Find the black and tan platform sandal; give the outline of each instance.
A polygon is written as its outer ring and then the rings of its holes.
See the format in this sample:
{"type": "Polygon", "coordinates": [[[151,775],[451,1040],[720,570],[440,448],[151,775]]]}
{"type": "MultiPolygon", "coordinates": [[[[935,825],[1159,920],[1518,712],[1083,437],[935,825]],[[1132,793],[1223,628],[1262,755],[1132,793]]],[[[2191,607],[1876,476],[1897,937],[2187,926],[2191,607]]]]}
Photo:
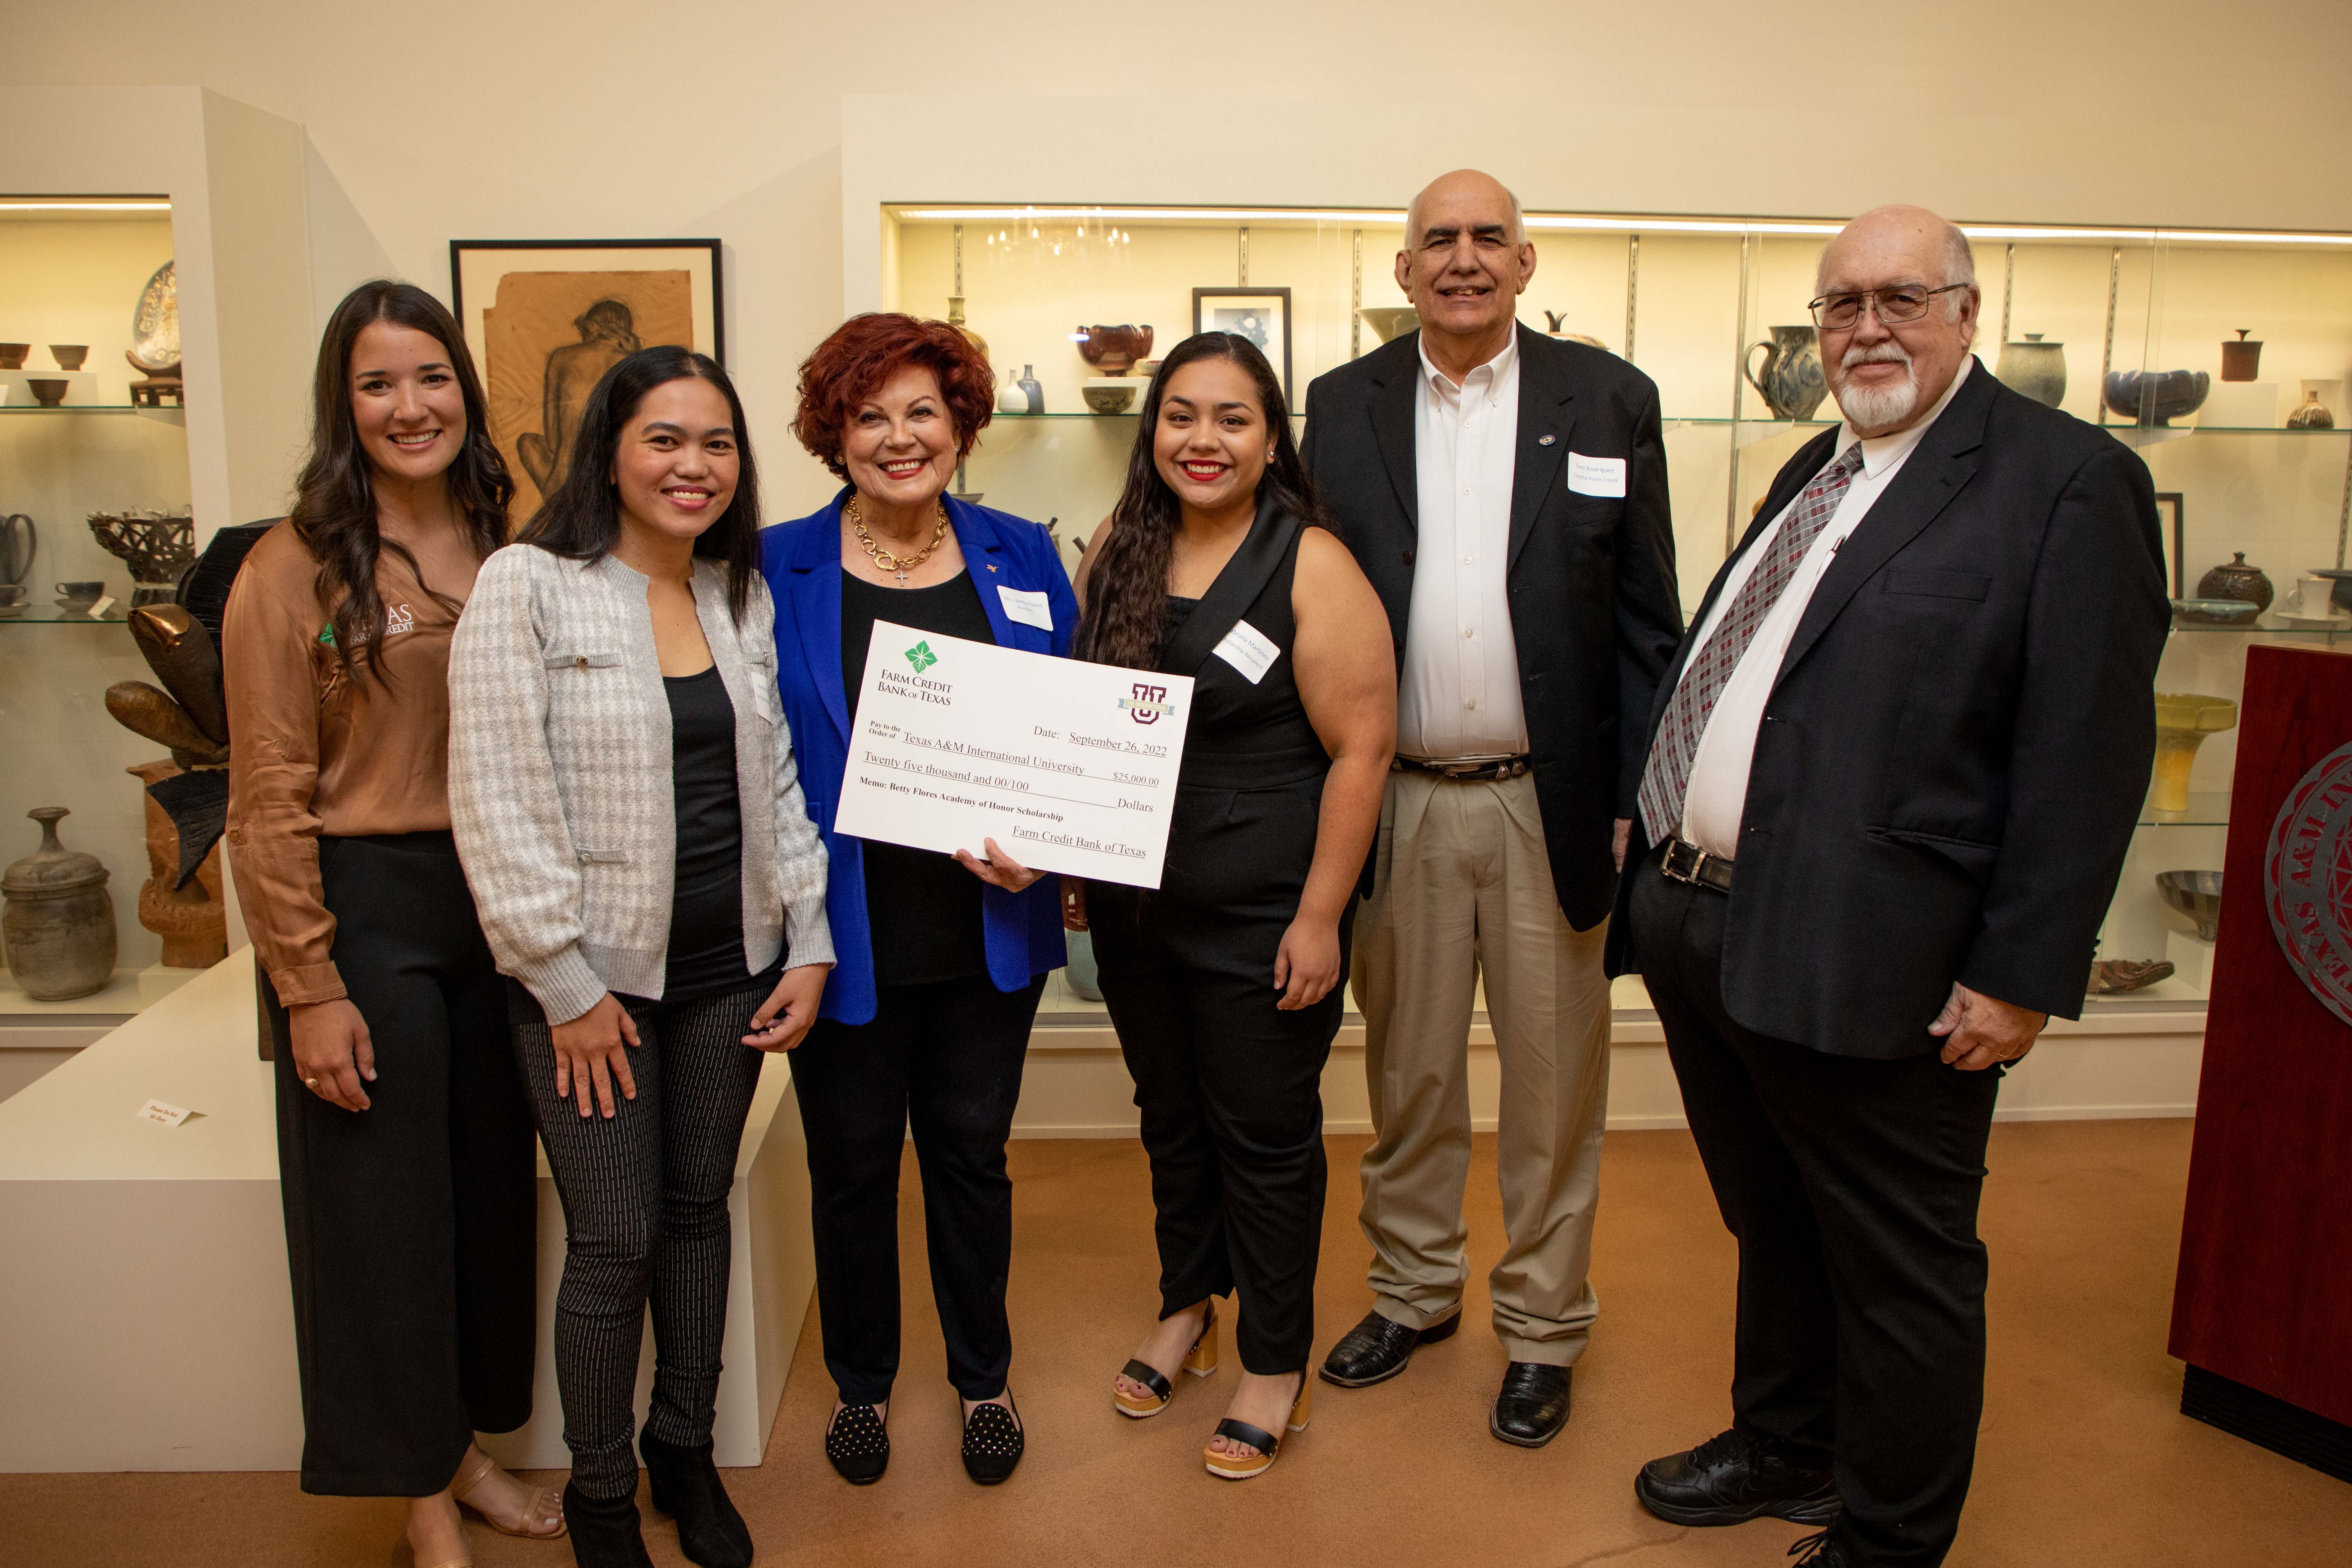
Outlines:
{"type": "MultiPolygon", "coordinates": [[[[1124,1415],[1136,1419],[1146,1419],[1164,1412],[1173,1396],[1174,1387],[1170,1379],[1141,1360],[1129,1360],[1119,1374],[1149,1390],[1151,1397],[1139,1398],[1114,1384],[1115,1407],[1124,1415]]],[[[1180,1365],[1180,1372],[1203,1379],[1217,1371],[1220,1353],[1215,1301],[1211,1298],[1201,1331],[1180,1365]]]]}
{"type": "MultiPolygon", "coordinates": [[[[1247,1445],[1258,1450],[1255,1455],[1244,1456],[1204,1447],[1203,1455],[1208,1474],[1224,1480],[1245,1480],[1262,1474],[1274,1464],[1283,1438],[1247,1423],[1227,1418],[1219,1423],[1213,1436],[1247,1445]]],[[[1312,1381],[1302,1371],[1300,1390],[1286,1422],[1286,1434],[1304,1431],[1311,1416],[1312,1381]]]]}

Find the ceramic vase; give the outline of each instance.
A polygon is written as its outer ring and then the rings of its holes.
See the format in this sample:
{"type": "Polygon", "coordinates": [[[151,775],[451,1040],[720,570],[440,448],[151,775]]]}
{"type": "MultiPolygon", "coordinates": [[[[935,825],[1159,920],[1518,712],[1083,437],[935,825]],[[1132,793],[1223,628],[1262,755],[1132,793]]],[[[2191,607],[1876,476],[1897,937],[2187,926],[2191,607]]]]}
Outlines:
{"type": "Polygon", "coordinates": [[[1034,374],[1034,364],[1024,364],[1023,374],[1015,384],[1024,399],[1025,406],[1020,411],[1032,415],[1043,415],[1045,409],[1042,388],[1034,374]]]}
{"type": "Polygon", "coordinates": [[[1762,395],[1776,419],[1800,422],[1811,418],[1826,395],[1828,390],[1815,329],[1809,325],[1770,327],[1771,340],[1749,345],[1745,373],[1750,384],[1762,395]],[[1759,349],[1766,352],[1759,375],[1754,357],[1759,349]]]}
{"type": "Polygon", "coordinates": [[[2258,378],[2262,341],[2248,341],[2247,335],[2251,329],[2238,329],[2238,341],[2221,343],[2221,368],[2220,379],[2225,382],[2252,382],[2258,378]]]}
{"type": "Polygon", "coordinates": [[[2197,752],[2205,737],[2232,729],[2237,723],[2237,704],[2230,700],[2204,694],[2156,694],[2158,737],[2148,807],[2158,812],[2184,813],[2189,807],[2189,780],[2197,752]]]}
{"type": "Polygon", "coordinates": [[[2066,386],[2066,371],[2062,343],[2043,342],[2041,333],[2027,333],[2022,342],[2004,342],[1996,367],[1996,378],[2012,390],[2049,407],[2060,406],[2066,386]]]}
{"type": "Polygon", "coordinates": [[[2297,429],[2330,429],[2335,427],[2335,420],[2329,399],[2340,395],[2341,383],[2335,381],[2319,381],[2305,379],[2302,384],[2305,396],[2304,402],[2292,411],[2285,421],[2286,427],[2297,429]]]}
{"type": "Polygon", "coordinates": [[[2208,600],[2236,600],[2254,605],[2258,612],[2269,607],[2274,596],[2274,585],[2260,568],[2248,563],[2242,552],[2233,552],[2233,562],[2210,568],[2199,581],[2197,597],[2208,600]]]}
{"type": "Polygon", "coordinates": [[[117,932],[106,868],[94,856],[63,847],[57,832],[57,821],[70,813],[62,806],[47,806],[26,814],[43,826],[39,848],[9,866],[0,880],[6,908],[0,917],[0,942],[16,984],[33,1000],[63,1001],[103,990],[111,977],[117,953],[117,932]]]}

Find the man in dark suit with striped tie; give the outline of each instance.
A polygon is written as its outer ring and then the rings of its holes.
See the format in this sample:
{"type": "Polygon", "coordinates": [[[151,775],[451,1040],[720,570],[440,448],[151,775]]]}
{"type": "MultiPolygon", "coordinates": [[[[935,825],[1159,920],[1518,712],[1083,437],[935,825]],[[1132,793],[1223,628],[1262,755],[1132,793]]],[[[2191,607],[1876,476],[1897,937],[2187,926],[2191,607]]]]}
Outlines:
{"type": "Polygon", "coordinates": [[[1975,1225],[2001,1066],[2024,1056],[2050,1016],[2078,1016],[2101,920],[2120,870],[2154,755],[2152,682],[2168,619],[2150,475],[2136,455],[2106,434],[2001,387],[1971,354],[1979,299],[1965,237],[1921,208],[1887,207],[1857,217],[1822,253],[1813,314],[1843,421],[1792,458],[1709,594],[1660,692],[1639,795],[1636,853],[1612,923],[1611,973],[1642,973],[1664,1030],[1692,1130],[1740,1261],[1730,1430],[1642,1468],[1635,1492],[1654,1515],[1689,1526],[1773,1516],[1823,1526],[1804,1560],[1822,1568],[1939,1563],[1951,1547],[1968,1488],[1982,1399],[1987,1258],[1975,1225]]]}

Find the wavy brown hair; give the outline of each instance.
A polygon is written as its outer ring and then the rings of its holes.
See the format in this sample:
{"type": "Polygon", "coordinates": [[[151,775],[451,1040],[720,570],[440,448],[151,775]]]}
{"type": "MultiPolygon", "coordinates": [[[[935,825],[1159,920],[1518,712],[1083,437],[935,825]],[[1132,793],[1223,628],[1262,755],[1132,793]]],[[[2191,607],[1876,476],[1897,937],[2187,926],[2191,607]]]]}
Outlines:
{"type": "Polygon", "coordinates": [[[959,459],[965,458],[993,415],[995,382],[988,361],[960,331],[941,321],[920,320],[898,312],[867,312],[851,318],[824,341],[799,367],[799,406],[792,427],[803,445],[838,479],[848,479],[844,452],[847,425],[860,405],[904,368],[928,368],[936,376],[958,439],[959,459]]]}
{"type": "Polygon", "coordinates": [[[1258,497],[1304,521],[1338,531],[1324,515],[1293,437],[1281,384],[1261,350],[1244,337],[1217,331],[1188,337],[1167,354],[1146,393],[1124,488],[1087,576],[1087,605],[1076,635],[1075,656],[1089,661],[1143,669],[1155,668],[1166,632],[1168,586],[1174,539],[1181,522],[1181,502],[1156,466],[1155,437],[1162,395],[1171,375],[1188,363],[1218,357],[1237,364],[1251,377],[1276,447],[1259,484],[1258,497]]]}
{"type": "Polygon", "coordinates": [[[413,554],[379,532],[372,466],[358,435],[350,384],[355,342],[366,326],[381,321],[423,332],[441,343],[459,386],[467,419],[466,437],[444,476],[450,503],[479,557],[507,543],[508,509],[515,489],[489,433],[484,393],[457,322],[437,300],[415,285],[376,279],[353,289],[336,308],[323,334],[314,375],[311,443],[289,517],[295,531],[319,565],[314,590],[328,610],[336,648],[352,673],[387,679],[378,659],[388,616],[375,583],[380,553],[388,549],[404,561],[427,595],[454,612],[461,602],[426,584],[413,554]]]}

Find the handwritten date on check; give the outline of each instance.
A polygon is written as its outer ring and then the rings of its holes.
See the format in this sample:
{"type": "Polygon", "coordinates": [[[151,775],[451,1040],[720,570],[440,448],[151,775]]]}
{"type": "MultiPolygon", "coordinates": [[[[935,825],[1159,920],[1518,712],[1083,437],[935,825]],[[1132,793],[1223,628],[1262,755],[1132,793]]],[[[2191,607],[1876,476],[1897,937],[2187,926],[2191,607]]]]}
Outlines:
{"type": "Polygon", "coordinates": [[[980,855],[988,837],[1024,867],[1155,889],[1160,879],[1193,688],[1192,679],[1062,658],[929,633],[878,620],[873,629],[835,822],[838,833],[949,853],[961,847],[980,855]]]}

